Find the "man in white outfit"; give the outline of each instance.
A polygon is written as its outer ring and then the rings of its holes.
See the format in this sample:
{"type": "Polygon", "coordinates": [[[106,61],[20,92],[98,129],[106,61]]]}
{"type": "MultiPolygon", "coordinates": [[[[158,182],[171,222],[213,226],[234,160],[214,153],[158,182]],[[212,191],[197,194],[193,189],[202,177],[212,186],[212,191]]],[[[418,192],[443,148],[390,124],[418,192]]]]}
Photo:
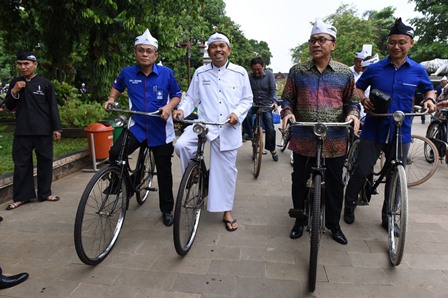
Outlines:
{"type": "MultiPolygon", "coordinates": [[[[237,156],[237,149],[242,146],[241,131],[241,126],[253,101],[253,96],[247,72],[243,67],[231,63],[228,58],[231,52],[229,39],[223,33],[213,33],[208,40],[208,53],[212,62],[197,69],[194,74],[189,89],[173,113],[173,118],[182,118],[192,112],[197,107],[199,120],[215,122],[223,122],[229,118],[229,123],[222,126],[209,126],[209,132],[206,139],[210,142],[210,162],[209,187],[207,208],[209,212],[223,212],[223,220],[228,231],[234,231],[239,227],[231,212],[233,207],[237,176],[236,160],[237,156]]],[[[181,159],[182,170],[185,170],[197,147],[197,136],[192,130],[192,126],[188,126],[175,144],[175,152],[181,159]]]]}

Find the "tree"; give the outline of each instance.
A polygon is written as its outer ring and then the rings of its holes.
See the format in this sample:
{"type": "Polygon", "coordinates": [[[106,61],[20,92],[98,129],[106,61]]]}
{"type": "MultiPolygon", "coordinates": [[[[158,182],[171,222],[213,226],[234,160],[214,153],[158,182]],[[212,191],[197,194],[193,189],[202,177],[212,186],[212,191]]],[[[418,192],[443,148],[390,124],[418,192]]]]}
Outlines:
{"type": "Polygon", "coordinates": [[[415,32],[418,37],[417,41],[411,52],[413,58],[418,61],[431,60],[437,58],[448,58],[448,28],[446,22],[448,18],[448,2],[437,0],[410,0],[416,4],[415,10],[422,13],[423,17],[413,18],[410,23],[415,27],[415,32]]]}
{"type": "MultiPolygon", "coordinates": [[[[386,47],[387,34],[394,21],[393,13],[395,9],[391,7],[387,7],[380,11],[368,11],[363,14],[363,17],[358,17],[358,12],[354,6],[343,4],[337,9],[335,13],[324,19],[324,21],[331,24],[337,28],[337,45],[335,50],[332,54],[332,58],[347,65],[352,65],[353,61],[354,53],[361,50],[364,44],[372,44],[372,53],[378,53],[383,57],[387,54],[386,47]]],[[[306,60],[311,58],[309,52],[307,41],[290,50],[294,62],[306,60]]]]}

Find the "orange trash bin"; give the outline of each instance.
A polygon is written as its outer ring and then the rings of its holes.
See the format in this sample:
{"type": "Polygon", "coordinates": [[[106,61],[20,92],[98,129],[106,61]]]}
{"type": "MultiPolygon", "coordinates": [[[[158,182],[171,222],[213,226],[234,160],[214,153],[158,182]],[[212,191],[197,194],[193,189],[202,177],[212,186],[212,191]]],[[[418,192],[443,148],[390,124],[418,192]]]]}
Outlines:
{"type": "Polygon", "coordinates": [[[105,159],[109,157],[109,151],[112,146],[113,142],[113,132],[114,128],[110,124],[104,123],[93,123],[88,125],[85,129],[86,135],[88,142],[88,152],[91,157],[92,155],[92,140],[94,144],[93,148],[95,152],[95,159],[105,159]]]}

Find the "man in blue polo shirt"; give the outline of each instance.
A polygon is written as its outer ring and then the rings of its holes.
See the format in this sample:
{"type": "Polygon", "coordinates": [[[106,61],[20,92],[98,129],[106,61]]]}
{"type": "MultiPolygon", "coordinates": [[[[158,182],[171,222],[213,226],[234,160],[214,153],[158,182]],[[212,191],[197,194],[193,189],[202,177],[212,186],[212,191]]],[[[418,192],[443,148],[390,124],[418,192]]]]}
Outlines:
{"type": "MultiPolygon", "coordinates": [[[[109,103],[113,103],[120,94],[126,89],[129,97],[129,106],[131,110],[147,112],[151,112],[162,109],[161,118],[138,115],[133,116],[134,123],[130,129],[131,133],[127,154],[132,154],[143,142],[153,151],[158,178],[159,194],[159,206],[162,213],[163,223],[170,227],[173,223],[172,211],[174,203],[173,192],[172,165],[171,158],[174,150],[173,143],[175,136],[173,120],[171,116],[172,111],[180,101],[181,95],[181,90],[170,68],[155,64],[158,54],[158,42],[147,29],[141,36],[136,37],[134,45],[134,55],[138,64],[125,67],[114,82],[107,100],[104,104],[105,109],[109,103]]],[[[109,153],[111,161],[117,160],[121,144],[121,136],[114,144],[109,153]]]]}
{"type": "MultiPolygon", "coordinates": [[[[388,34],[387,45],[388,56],[376,63],[370,65],[363,73],[356,83],[357,91],[361,99],[362,104],[366,112],[375,111],[373,103],[364,95],[364,91],[370,86],[371,90],[377,89],[391,97],[391,102],[388,108],[388,113],[392,113],[398,110],[408,113],[412,112],[414,94],[417,88],[424,95],[423,106],[431,111],[435,111],[435,94],[433,86],[425,69],[422,65],[410,59],[407,55],[410,49],[414,44],[414,30],[402,23],[401,18],[398,18],[388,34]]],[[[365,179],[372,171],[381,151],[385,151],[386,157],[391,149],[391,144],[394,133],[394,122],[392,117],[385,117],[380,119],[367,114],[360,139],[358,158],[346,190],[345,198],[344,221],[349,224],[353,223],[355,219],[354,213],[357,197],[363,186],[365,179]]],[[[406,117],[402,125],[402,160],[406,160],[411,140],[411,117],[406,117]]],[[[382,212],[382,225],[386,230],[388,225],[386,212],[388,203],[387,190],[389,180],[387,176],[385,195],[382,212]]]]}

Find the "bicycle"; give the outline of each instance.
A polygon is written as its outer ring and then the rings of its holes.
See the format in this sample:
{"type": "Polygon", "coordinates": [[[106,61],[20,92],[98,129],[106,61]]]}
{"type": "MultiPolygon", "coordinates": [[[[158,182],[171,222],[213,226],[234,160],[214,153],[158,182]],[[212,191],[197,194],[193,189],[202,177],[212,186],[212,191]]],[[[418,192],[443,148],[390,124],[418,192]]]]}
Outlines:
{"type": "MultiPolygon", "coordinates": [[[[413,187],[421,184],[429,180],[435,173],[438,167],[438,163],[434,161],[439,159],[439,154],[437,148],[431,140],[425,137],[417,135],[411,135],[411,141],[406,162],[406,167],[405,167],[407,182],[407,187],[413,187]]],[[[350,174],[353,170],[354,161],[356,160],[357,156],[358,145],[361,140],[357,139],[353,143],[347,156],[346,171],[344,181],[348,182],[350,174]]],[[[385,161],[385,157],[384,153],[381,153],[379,158],[380,162],[379,164],[380,170],[384,165],[385,161]]]]}
{"type": "Polygon", "coordinates": [[[317,147],[316,148],[316,165],[311,168],[311,173],[306,185],[305,213],[299,209],[290,209],[288,213],[290,217],[306,220],[307,224],[306,229],[310,234],[310,256],[308,278],[308,288],[310,292],[314,292],[316,287],[317,263],[319,246],[321,235],[325,233],[325,173],[326,169],[325,164],[325,160],[322,155],[323,151],[323,146],[327,131],[329,127],[344,127],[350,130],[354,129],[351,126],[352,120],[345,122],[330,122],[326,123],[318,122],[298,122],[290,121],[290,126],[298,126],[313,127],[313,131],[316,138],[317,147]]]}
{"type": "Polygon", "coordinates": [[[439,111],[439,115],[432,120],[427,129],[426,136],[428,138],[434,143],[437,148],[438,153],[441,161],[445,157],[445,162],[448,166],[448,109],[446,108],[439,111]]]}
{"type": "Polygon", "coordinates": [[[208,122],[200,120],[190,120],[185,119],[181,120],[175,120],[184,123],[193,125],[193,131],[197,134],[198,138],[197,149],[195,154],[187,166],[182,176],[176,200],[174,218],[173,235],[174,245],[177,253],[181,256],[185,256],[191,248],[197,233],[201,214],[205,204],[205,199],[208,194],[208,183],[209,177],[207,168],[204,159],[204,148],[207,140],[206,137],[208,130],[207,125],[224,125],[229,122],[229,119],[223,122],[208,122]]]}
{"type": "MultiPolygon", "coordinates": [[[[414,113],[405,113],[401,111],[397,111],[393,113],[381,113],[383,114],[369,113],[375,117],[393,117],[395,129],[390,152],[379,172],[375,172],[367,178],[358,197],[357,205],[368,205],[372,195],[378,194],[377,188],[381,183],[385,183],[387,175],[390,175],[389,200],[387,213],[388,221],[388,252],[390,261],[393,266],[398,266],[402,260],[407,233],[408,215],[408,202],[407,181],[406,172],[404,168],[404,163],[399,157],[401,142],[401,125],[406,116],[421,116],[426,114],[426,111],[422,113],[418,112],[414,113]]],[[[352,146],[348,155],[348,169],[352,170],[357,154],[357,146],[352,146]]]]}
{"type": "Polygon", "coordinates": [[[133,115],[160,116],[160,110],[151,113],[119,109],[118,104],[108,106],[108,111],[126,113],[130,115],[129,121],[123,116],[117,117],[116,122],[117,126],[123,126],[123,136],[118,159],[114,162],[99,170],[89,181],[81,197],[77,210],[74,228],[74,239],[77,255],[82,262],[88,265],[96,265],[103,261],[111,251],[117,240],[124,223],[126,212],[129,206],[129,201],[135,192],[138,205],[145,204],[151,191],[158,191],[152,187],[152,181],[155,173],[155,162],[153,154],[144,144],[140,147],[135,167],[130,164],[129,158],[126,154],[130,133],[130,123],[133,115]]]}
{"type": "Polygon", "coordinates": [[[273,105],[268,106],[254,105],[251,107],[256,109],[255,118],[253,129],[252,148],[253,172],[254,178],[257,179],[259,175],[261,169],[261,165],[263,152],[263,138],[262,119],[261,114],[263,111],[263,109],[272,109],[273,105]]]}

